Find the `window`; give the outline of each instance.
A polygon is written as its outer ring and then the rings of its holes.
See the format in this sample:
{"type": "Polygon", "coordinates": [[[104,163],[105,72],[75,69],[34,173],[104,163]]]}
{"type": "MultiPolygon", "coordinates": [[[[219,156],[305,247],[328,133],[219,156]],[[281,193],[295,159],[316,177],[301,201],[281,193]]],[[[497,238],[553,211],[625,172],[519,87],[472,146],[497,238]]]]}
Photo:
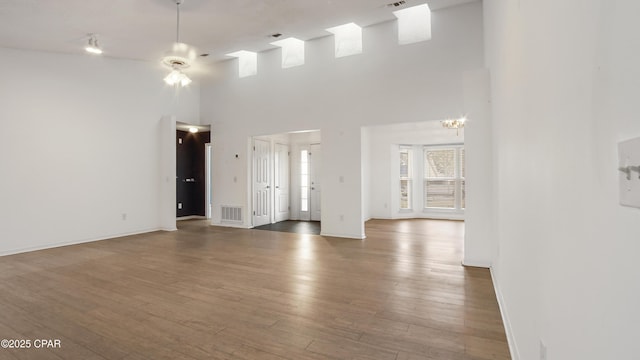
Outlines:
{"type": "Polygon", "coordinates": [[[301,153],[300,174],[301,178],[301,186],[300,211],[305,212],[309,211],[309,165],[308,150],[302,150],[301,153]]]}
{"type": "Polygon", "coordinates": [[[466,149],[462,148],[459,150],[460,158],[460,162],[459,164],[461,177],[460,175],[461,189],[461,193],[460,191],[461,199],[461,208],[464,209],[466,208],[465,203],[466,196],[465,185],[465,150],[466,149]]]}
{"type": "Polygon", "coordinates": [[[239,63],[238,67],[239,77],[242,78],[250,76],[253,76],[257,74],[257,53],[249,51],[243,50],[232,53],[226,54],[226,56],[235,57],[239,58],[239,63]]]}
{"type": "Polygon", "coordinates": [[[412,166],[412,150],[409,148],[401,148],[400,151],[400,209],[404,210],[412,208],[411,200],[412,196],[412,172],[411,168],[412,166]]]}
{"type": "Polygon", "coordinates": [[[404,45],[431,39],[431,12],[427,3],[393,12],[398,19],[398,38],[399,44],[404,45]]]}
{"type": "Polygon", "coordinates": [[[354,55],[362,53],[362,28],[354,23],[346,24],[326,29],[326,31],[333,33],[335,40],[335,57],[337,58],[354,55]]]}
{"type": "Polygon", "coordinates": [[[424,152],[424,207],[431,209],[435,208],[440,209],[464,209],[465,205],[464,182],[464,148],[461,146],[454,146],[450,147],[425,147],[424,152]]]}
{"type": "Polygon", "coordinates": [[[282,48],[281,62],[281,66],[283,69],[302,65],[305,63],[305,42],[301,40],[292,37],[289,38],[273,42],[271,44],[282,48]]]}

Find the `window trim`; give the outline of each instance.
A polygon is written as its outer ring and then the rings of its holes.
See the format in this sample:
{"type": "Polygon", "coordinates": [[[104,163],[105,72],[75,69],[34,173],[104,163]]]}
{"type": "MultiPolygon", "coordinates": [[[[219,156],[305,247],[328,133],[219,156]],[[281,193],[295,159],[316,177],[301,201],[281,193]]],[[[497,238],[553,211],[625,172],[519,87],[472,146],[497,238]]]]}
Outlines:
{"type": "Polygon", "coordinates": [[[399,158],[403,151],[406,151],[408,155],[407,176],[405,177],[402,176],[401,168],[402,166],[400,161],[399,164],[398,173],[399,189],[398,187],[399,199],[398,197],[399,203],[398,210],[405,213],[409,212],[413,212],[414,204],[413,198],[414,192],[414,185],[415,181],[414,176],[414,158],[415,160],[414,151],[414,147],[410,145],[400,145],[398,151],[399,158]],[[408,181],[408,192],[407,197],[408,207],[404,208],[402,206],[402,181],[406,181],[404,180],[408,181]]]}
{"type": "MultiPolygon", "coordinates": [[[[466,179],[462,175],[461,150],[465,149],[464,143],[456,143],[458,144],[424,145],[423,148],[422,180],[423,188],[423,213],[458,213],[463,214],[465,209],[462,206],[462,199],[463,191],[462,182],[465,181],[465,187],[466,185],[466,179]],[[426,166],[427,152],[430,150],[447,150],[451,149],[455,150],[454,155],[454,177],[439,178],[427,177],[427,170],[426,166]],[[427,181],[434,181],[432,180],[449,181],[455,181],[454,198],[454,208],[432,207],[427,207],[427,193],[426,189],[427,181]]],[[[465,163],[466,161],[466,150],[465,152],[465,163]]]]}

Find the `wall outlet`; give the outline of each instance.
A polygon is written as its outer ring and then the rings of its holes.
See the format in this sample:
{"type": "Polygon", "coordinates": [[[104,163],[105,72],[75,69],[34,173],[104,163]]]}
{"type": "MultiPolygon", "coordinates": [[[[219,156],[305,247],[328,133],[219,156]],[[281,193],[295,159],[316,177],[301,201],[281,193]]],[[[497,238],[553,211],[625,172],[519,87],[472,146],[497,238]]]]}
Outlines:
{"type": "Polygon", "coordinates": [[[539,344],[540,346],[540,360],[547,360],[547,348],[543,341],[541,339],[539,344]]]}
{"type": "Polygon", "coordinates": [[[178,209],[181,210],[183,206],[181,202],[179,203],[178,204],[178,209]]]}

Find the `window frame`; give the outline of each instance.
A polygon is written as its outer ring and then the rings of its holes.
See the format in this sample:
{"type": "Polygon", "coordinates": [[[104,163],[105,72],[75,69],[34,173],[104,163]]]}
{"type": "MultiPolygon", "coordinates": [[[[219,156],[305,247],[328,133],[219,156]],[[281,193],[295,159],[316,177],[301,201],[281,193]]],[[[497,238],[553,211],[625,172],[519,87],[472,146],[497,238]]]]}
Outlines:
{"type": "Polygon", "coordinates": [[[400,212],[412,212],[414,203],[413,199],[414,191],[414,158],[415,160],[414,151],[414,147],[407,145],[400,145],[398,153],[399,157],[398,177],[399,181],[399,208],[398,206],[400,212]],[[402,163],[401,159],[403,151],[408,154],[407,172],[406,176],[403,176],[402,171],[402,163]],[[407,186],[408,190],[406,195],[407,207],[402,207],[403,198],[402,195],[402,185],[403,181],[407,181],[408,185],[407,186]]]}
{"type": "MultiPolygon", "coordinates": [[[[463,199],[466,195],[465,189],[466,183],[465,178],[461,175],[467,171],[463,171],[462,154],[465,151],[465,162],[466,160],[466,153],[464,144],[449,144],[445,145],[423,145],[422,175],[423,189],[423,212],[446,212],[463,213],[465,209],[462,205],[463,199]],[[453,158],[454,164],[454,170],[453,177],[429,177],[427,164],[428,152],[437,150],[454,150],[454,154],[453,158]],[[428,206],[427,198],[429,194],[427,188],[428,181],[454,181],[454,208],[442,207],[428,206]]],[[[464,201],[466,207],[466,198],[464,201]]]]}

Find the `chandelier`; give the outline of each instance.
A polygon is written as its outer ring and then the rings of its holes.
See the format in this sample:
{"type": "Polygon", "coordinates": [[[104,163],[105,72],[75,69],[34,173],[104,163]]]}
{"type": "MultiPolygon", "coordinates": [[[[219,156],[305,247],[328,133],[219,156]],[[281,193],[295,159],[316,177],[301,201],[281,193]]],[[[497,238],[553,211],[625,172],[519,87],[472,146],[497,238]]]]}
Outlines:
{"type": "Polygon", "coordinates": [[[465,126],[466,119],[467,118],[463,117],[459,119],[450,119],[441,121],[442,126],[445,128],[452,129],[456,129],[456,135],[459,135],[459,130],[465,126]]]}

